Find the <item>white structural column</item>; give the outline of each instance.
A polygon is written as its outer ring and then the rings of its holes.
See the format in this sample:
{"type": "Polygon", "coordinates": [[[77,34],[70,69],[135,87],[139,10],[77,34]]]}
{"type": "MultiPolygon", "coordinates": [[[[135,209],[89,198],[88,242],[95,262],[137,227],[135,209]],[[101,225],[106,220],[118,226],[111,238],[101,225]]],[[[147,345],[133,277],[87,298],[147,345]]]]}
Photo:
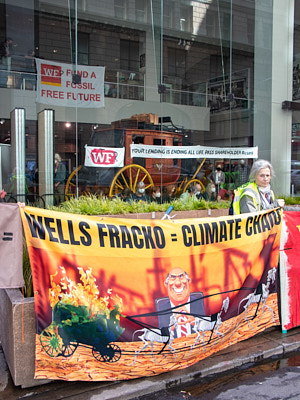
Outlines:
{"type": "Polygon", "coordinates": [[[54,133],[54,111],[47,109],[38,114],[38,148],[39,160],[38,164],[39,170],[39,195],[43,197],[45,201],[46,205],[53,205],[54,197],[53,199],[54,189],[53,179],[54,159],[53,141],[54,133]]]}
{"type": "Polygon", "coordinates": [[[162,20],[163,20],[161,11],[163,3],[163,0],[150,0],[151,9],[151,22],[148,29],[146,31],[145,56],[145,63],[146,68],[145,81],[145,100],[149,101],[160,102],[160,96],[158,93],[158,85],[161,81],[162,67],[162,35],[162,20]]]}
{"type": "Polygon", "coordinates": [[[256,4],[255,21],[255,46],[254,69],[254,145],[259,147],[259,157],[270,160],[275,170],[276,178],[273,182],[274,188],[277,194],[290,194],[291,129],[292,125],[292,111],[282,110],[282,102],[286,100],[292,100],[293,54],[294,8],[294,0],[258,0],[256,4]]]}
{"type": "Polygon", "coordinates": [[[25,195],[26,191],[25,166],[25,109],[21,108],[15,108],[11,113],[11,170],[12,174],[16,177],[15,182],[15,191],[12,195],[16,196],[18,201],[25,202],[25,196],[19,196],[21,195],[25,195]]]}
{"type": "Polygon", "coordinates": [[[149,101],[156,102],[160,102],[160,96],[158,92],[158,85],[159,77],[160,69],[157,68],[157,52],[155,52],[157,41],[153,35],[152,29],[147,29],[146,32],[145,58],[146,66],[145,71],[148,71],[145,75],[145,100],[149,102],[149,101]]]}
{"type": "Polygon", "coordinates": [[[277,193],[290,194],[291,147],[292,123],[292,111],[282,110],[282,102],[286,100],[292,100],[293,74],[293,48],[294,26],[294,0],[273,0],[274,7],[273,20],[273,40],[272,63],[273,68],[272,79],[272,101],[271,124],[271,162],[274,167],[276,172],[275,189],[277,193]]]}

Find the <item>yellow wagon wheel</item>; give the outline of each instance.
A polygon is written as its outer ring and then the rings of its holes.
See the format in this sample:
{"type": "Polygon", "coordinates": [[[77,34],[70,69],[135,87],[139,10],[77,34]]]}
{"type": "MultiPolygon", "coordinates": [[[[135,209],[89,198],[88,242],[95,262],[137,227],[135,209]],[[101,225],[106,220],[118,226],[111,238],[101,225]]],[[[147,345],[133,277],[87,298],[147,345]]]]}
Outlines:
{"type": "Polygon", "coordinates": [[[205,191],[205,187],[202,182],[198,179],[190,179],[192,180],[188,181],[184,188],[184,192],[188,190],[187,189],[191,186],[195,185],[196,184],[200,184],[201,188],[201,193],[204,193],[205,191]]]}
{"type": "Polygon", "coordinates": [[[76,176],[82,167],[81,165],[71,173],[68,178],[65,189],[65,200],[67,200],[76,195],[76,176]]]}
{"type": "Polygon", "coordinates": [[[109,193],[109,197],[113,197],[115,195],[119,193],[125,188],[130,188],[133,193],[134,193],[136,189],[137,183],[141,181],[145,183],[145,188],[146,190],[154,186],[152,178],[148,171],[143,167],[139,165],[135,164],[131,164],[122,168],[115,176],[111,184],[109,193]]]}

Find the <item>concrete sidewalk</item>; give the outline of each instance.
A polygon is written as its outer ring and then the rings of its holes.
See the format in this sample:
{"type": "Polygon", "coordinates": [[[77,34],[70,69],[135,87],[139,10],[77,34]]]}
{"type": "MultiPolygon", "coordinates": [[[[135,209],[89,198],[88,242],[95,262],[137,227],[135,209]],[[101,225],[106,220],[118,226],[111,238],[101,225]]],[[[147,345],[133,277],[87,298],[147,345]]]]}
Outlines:
{"type": "Polygon", "coordinates": [[[206,377],[216,377],[221,374],[245,365],[281,357],[300,350],[300,328],[294,328],[283,335],[279,326],[267,330],[263,333],[225,349],[206,359],[188,368],[163,374],[157,376],[118,382],[75,382],[55,381],[42,385],[29,388],[14,387],[1,347],[0,348],[0,400],[15,400],[22,397],[46,400],[66,399],[83,400],[116,400],[128,400],[177,386],[181,384],[193,384],[206,377]]]}

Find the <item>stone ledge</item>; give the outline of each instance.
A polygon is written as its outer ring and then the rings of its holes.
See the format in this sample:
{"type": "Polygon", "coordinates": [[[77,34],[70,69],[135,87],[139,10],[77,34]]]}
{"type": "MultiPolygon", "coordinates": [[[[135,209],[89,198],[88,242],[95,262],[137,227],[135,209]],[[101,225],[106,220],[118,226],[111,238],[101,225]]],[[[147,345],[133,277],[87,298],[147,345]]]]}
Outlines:
{"type": "Polygon", "coordinates": [[[18,289],[0,289],[0,339],[6,361],[10,371],[13,381],[16,386],[28,387],[37,385],[48,382],[34,379],[35,363],[35,321],[34,298],[23,298],[21,291],[18,289]]]}
{"type": "MultiPolygon", "coordinates": [[[[186,219],[205,218],[210,217],[214,218],[224,216],[229,216],[229,209],[207,209],[205,210],[197,210],[181,211],[177,211],[173,210],[170,216],[176,219],[186,219]]],[[[100,215],[100,217],[122,218],[131,219],[160,219],[164,216],[164,212],[151,212],[149,213],[138,213],[128,214],[106,215],[100,215]]]]}

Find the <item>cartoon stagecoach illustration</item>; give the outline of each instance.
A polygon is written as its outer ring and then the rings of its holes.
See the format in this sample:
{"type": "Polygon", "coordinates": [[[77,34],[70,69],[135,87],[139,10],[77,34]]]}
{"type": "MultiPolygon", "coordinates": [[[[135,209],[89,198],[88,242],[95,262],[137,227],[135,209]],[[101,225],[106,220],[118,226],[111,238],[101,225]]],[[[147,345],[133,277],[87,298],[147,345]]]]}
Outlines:
{"type": "Polygon", "coordinates": [[[121,358],[121,350],[119,346],[113,342],[117,340],[124,330],[120,327],[117,315],[120,315],[117,304],[110,312],[109,319],[105,313],[91,316],[87,306],[78,306],[57,302],[53,309],[53,319],[50,325],[42,331],[39,337],[41,345],[49,357],[71,357],[79,346],[90,348],[95,359],[101,362],[115,363],[121,358]]]}

